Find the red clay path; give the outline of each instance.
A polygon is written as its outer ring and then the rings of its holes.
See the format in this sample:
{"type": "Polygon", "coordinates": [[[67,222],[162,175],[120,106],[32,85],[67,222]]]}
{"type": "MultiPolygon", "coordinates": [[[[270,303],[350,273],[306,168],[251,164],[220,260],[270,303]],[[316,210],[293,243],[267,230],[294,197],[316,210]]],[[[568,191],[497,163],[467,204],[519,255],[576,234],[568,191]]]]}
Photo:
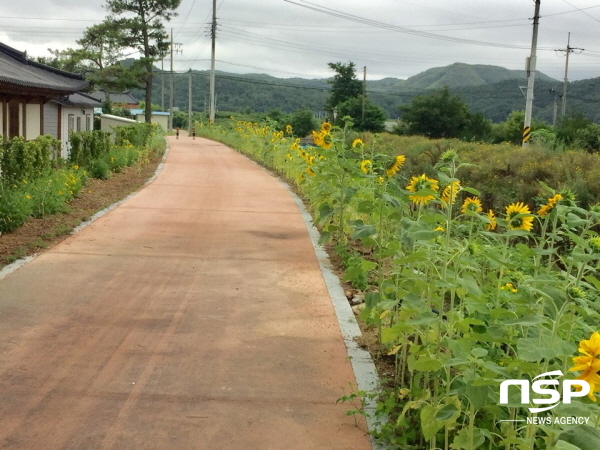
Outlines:
{"type": "Polygon", "coordinates": [[[119,207],[0,281],[0,448],[36,450],[67,449],[157,449],[256,450],[371,449],[367,435],[345,412],[350,406],[334,404],[354,379],[327,291],[302,218],[290,195],[276,180],[247,159],[224,146],[205,139],[170,138],[171,150],[160,177],[119,207]]]}

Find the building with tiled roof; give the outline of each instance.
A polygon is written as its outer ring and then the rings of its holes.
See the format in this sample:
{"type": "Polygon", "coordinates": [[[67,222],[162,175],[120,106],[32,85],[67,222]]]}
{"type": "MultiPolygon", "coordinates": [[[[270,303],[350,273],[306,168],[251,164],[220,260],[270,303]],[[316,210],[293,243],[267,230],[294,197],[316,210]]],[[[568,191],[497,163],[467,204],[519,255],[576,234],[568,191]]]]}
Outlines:
{"type": "Polygon", "coordinates": [[[45,132],[44,125],[47,121],[44,116],[45,110],[44,105],[51,100],[67,96],[87,87],[88,83],[79,75],[63,71],[29,60],[25,54],[0,42],[0,132],[4,138],[10,138],[21,135],[27,139],[33,139],[45,132]]]}

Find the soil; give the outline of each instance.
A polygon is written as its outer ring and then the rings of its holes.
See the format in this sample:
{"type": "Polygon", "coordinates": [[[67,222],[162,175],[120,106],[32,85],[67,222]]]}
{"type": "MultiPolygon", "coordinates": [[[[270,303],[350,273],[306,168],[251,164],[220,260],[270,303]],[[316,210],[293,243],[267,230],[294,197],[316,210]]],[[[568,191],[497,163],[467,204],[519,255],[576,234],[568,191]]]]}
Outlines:
{"type": "Polygon", "coordinates": [[[126,167],[119,173],[115,173],[107,180],[89,179],[76,198],[69,203],[69,212],[40,218],[31,218],[19,228],[9,233],[0,234],[0,268],[19,259],[39,252],[50,247],[63,240],[80,224],[89,219],[97,212],[118,201],[141,187],[155,172],[161,158],[157,157],[140,169],[136,167],[126,167]]]}

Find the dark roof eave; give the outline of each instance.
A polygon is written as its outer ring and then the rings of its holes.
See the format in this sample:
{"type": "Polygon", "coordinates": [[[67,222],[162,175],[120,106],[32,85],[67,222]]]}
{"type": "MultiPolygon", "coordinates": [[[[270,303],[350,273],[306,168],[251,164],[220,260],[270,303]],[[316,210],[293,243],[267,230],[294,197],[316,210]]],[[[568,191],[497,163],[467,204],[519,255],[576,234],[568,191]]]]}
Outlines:
{"type": "Polygon", "coordinates": [[[10,94],[13,93],[23,95],[32,94],[30,95],[58,96],[71,94],[84,89],[90,85],[87,81],[79,81],[81,82],[67,85],[50,85],[25,82],[5,77],[0,76],[0,93],[10,94]]]}

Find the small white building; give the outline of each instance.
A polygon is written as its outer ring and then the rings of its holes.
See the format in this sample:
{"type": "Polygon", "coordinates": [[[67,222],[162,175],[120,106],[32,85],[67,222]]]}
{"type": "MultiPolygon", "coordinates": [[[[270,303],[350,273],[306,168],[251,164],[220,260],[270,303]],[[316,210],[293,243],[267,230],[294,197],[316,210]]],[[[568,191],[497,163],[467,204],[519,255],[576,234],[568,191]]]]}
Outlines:
{"type": "MultiPolygon", "coordinates": [[[[152,111],[151,122],[156,124],[162,127],[166,131],[168,130],[170,113],[166,112],[152,111]]],[[[145,111],[142,109],[130,109],[131,113],[134,118],[139,122],[145,122],[145,111]]]]}
{"type": "Polygon", "coordinates": [[[60,140],[62,145],[61,148],[61,157],[65,158],[68,157],[69,145],[69,133],[74,132],[89,131],[93,130],[94,109],[102,105],[95,99],[85,94],[79,92],[61,98],[52,100],[44,105],[44,132],[60,140]]]}

